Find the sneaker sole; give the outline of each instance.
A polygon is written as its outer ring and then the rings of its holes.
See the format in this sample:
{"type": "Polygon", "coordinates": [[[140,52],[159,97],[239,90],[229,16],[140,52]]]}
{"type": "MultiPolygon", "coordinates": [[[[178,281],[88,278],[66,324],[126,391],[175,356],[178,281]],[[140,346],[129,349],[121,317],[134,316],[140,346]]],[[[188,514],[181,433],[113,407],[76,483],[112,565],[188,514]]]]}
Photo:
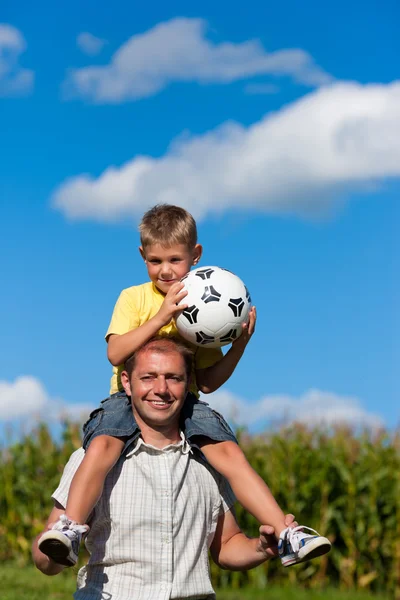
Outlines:
{"type": "Polygon", "coordinates": [[[53,530],[50,532],[43,534],[38,544],[38,547],[41,552],[46,555],[58,564],[69,567],[74,566],[77,561],[70,558],[70,554],[72,550],[71,542],[62,534],[53,530]]]}
{"type": "Polygon", "coordinates": [[[300,549],[299,554],[299,562],[304,562],[315,558],[323,555],[329,552],[331,548],[331,544],[329,540],[323,537],[319,537],[318,539],[312,540],[302,548],[300,549]]]}
{"type": "Polygon", "coordinates": [[[295,556],[281,559],[282,565],[285,567],[287,567],[304,562],[306,562],[323,555],[329,552],[331,548],[331,544],[327,538],[322,538],[320,537],[316,540],[310,541],[304,548],[300,549],[299,554],[296,558],[295,556]],[[305,553],[301,554],[302,550],[307,550],[306,555],[305,553]]]}

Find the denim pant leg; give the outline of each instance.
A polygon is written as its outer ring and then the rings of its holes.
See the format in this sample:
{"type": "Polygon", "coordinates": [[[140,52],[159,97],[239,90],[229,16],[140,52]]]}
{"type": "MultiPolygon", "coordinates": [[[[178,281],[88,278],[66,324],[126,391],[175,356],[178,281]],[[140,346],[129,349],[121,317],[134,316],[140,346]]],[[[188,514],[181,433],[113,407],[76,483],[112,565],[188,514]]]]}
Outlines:
{"type": "Polygon", "coordinates": [[[86,451],[92,441],[96,436],[107,435],[119,438],[124,438],[126,442],[124,450],[140,435],[140,430],[135,420],[132,410],[130,398],[123,392],[117,392],[101,402],[100,408],[93,411],[90,415],[88,420],[83,427],[83,446],[86,451]]]}
{"type": "Polygon", "coordinates": [[[185,400],[181,415],[181,425],[184,431],[186,438],[190,441],[196,436],[203,436],[215,441],[231,441],[238,443],[236,437],[223,417],[218,412],[213,410],[208,404],[202,401],[198,400],[194,394],[189,393],[185,400]]]}

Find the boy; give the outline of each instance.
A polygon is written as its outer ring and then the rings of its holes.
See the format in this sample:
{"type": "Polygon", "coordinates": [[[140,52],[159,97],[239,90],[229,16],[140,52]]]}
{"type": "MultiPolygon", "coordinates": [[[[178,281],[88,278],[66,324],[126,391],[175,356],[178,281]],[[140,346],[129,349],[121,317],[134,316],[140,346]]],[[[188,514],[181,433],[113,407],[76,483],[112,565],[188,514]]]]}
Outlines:
{"type": "MultiPolygon", "coordinates": [[[[202,247],[197,242],[197,228],[193,217],[182,208],[170,205],[158,205],[146,212],[140,225],[140,253],[146,265],[150,282],[123,290],[115,306],[106,338],[108,345],[108,357],[113,367],[110,396],[90,417],[84,428],[84,446],[86,454],[71,484],[65,515],[39,540],[39,549],[58,563],[70,566],[76,563],[82,535],[87,528],[85,524],[102,491],[105,478],[120,456],[141,433],[134,420],[129,399],[124,392],[120,379],[124,363],[136,350],[157,333],[179,336],[173,319],[187,305],[178,304],[186,295],[181,279],[201,259],[202,247]]],[[[206,394],[215,391],[227,381],[236,367],[255,329],[256,311],[252,306],[248,323],[244,326],[242,335],[234,342],[225,356],[220,349],[193,347],[195,354],[195,371],[192,375],[192,384],[183,409],[182,427],[188,440],[200,448],[210,464],[227,478],[238,500],[260,523],[270,525],[278,532],[280,557],[283,565],[287,566],[322,555],[330,550],[330,541],[313,531],[313,535],[306,534],[303,527],[289,528],[285,527],[285,516],[265,483],[249,465],[231,430],[222,417],[206,404],[198,400],[199,391],[206,394]]],[[[152,404],[153,411],[162,411],[165,403],[160,396],[160,401],[152,404]]]]}

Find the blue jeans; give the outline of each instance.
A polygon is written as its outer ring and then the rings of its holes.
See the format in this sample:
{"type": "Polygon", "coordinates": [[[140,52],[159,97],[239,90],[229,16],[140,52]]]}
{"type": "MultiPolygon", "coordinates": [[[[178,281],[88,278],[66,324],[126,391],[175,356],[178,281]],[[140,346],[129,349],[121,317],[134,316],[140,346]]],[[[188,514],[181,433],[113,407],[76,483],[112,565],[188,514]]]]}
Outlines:
{"type": "MultiPolygon", "coordinates": [[[[90,414],[89,420],[83,425],[83,446],[86,450],[94,438],[101,435],[106,435],[126,439],[124,451],[139,437],[140,431],[133,414],[130,398],[123,392],[118,392],[101,402],[101,406],[90,414]]],[[[210,408],[208,404],[197,399],[195,395],[189,392],[185,400],[180,417],[180,426],[189,442],[194,443],[195,436],[202,436],[215,441],[232,441],[237,443],[234,433],[221,415],[210,408]]]]}

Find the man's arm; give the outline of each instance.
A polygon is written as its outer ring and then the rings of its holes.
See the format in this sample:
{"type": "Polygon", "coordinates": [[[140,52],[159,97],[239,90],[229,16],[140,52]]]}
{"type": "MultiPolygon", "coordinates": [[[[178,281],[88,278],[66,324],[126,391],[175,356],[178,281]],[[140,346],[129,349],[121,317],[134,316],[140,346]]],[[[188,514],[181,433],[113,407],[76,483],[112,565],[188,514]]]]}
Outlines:
{"type": "Polygon", "coordinates": [[[205,394],[212,393],[218,389],[230,378],[242,356],[247,345],[255,330],[256,318],[256,310],[253,306],[249,314],[249,324],[244,324],[242,334],[233,342],[231,347],[227,353],[216,363],[208,368],[196,370],[196,381],[198,389],[205,394]]]}
{"type": "MultiPolygon", "coordinates": [[[[259,538],[250,539],[241,531],[238,525],[232,508],[219,517],[215,535],[210,549],[212,558],[217,565],[224,569],[235,571],[247,570],[253,568],[278,555],[277,543],[274,533],[273,527],[264,525],[260,527],[260,534],[259,538]]],[[[293,515],[287,515],[285,522],[287,526],[295,524],[293,515]]]]}
{"type": "MultiPolygon", "coordinates": [[[[35,565],[43,574],[50,576],[56,575],[62,571],[65,567],[56,563],[38,549],[38,540],[44,532],[41,532],[34,540],[32,546],[32,557],[35,565]]],[[[47,522],[45,531],[51,529],[52,524],[57,521],[61,514],[65,512],[65,508],[55,500],[55,504],[50,514],[47,522]]]]}

